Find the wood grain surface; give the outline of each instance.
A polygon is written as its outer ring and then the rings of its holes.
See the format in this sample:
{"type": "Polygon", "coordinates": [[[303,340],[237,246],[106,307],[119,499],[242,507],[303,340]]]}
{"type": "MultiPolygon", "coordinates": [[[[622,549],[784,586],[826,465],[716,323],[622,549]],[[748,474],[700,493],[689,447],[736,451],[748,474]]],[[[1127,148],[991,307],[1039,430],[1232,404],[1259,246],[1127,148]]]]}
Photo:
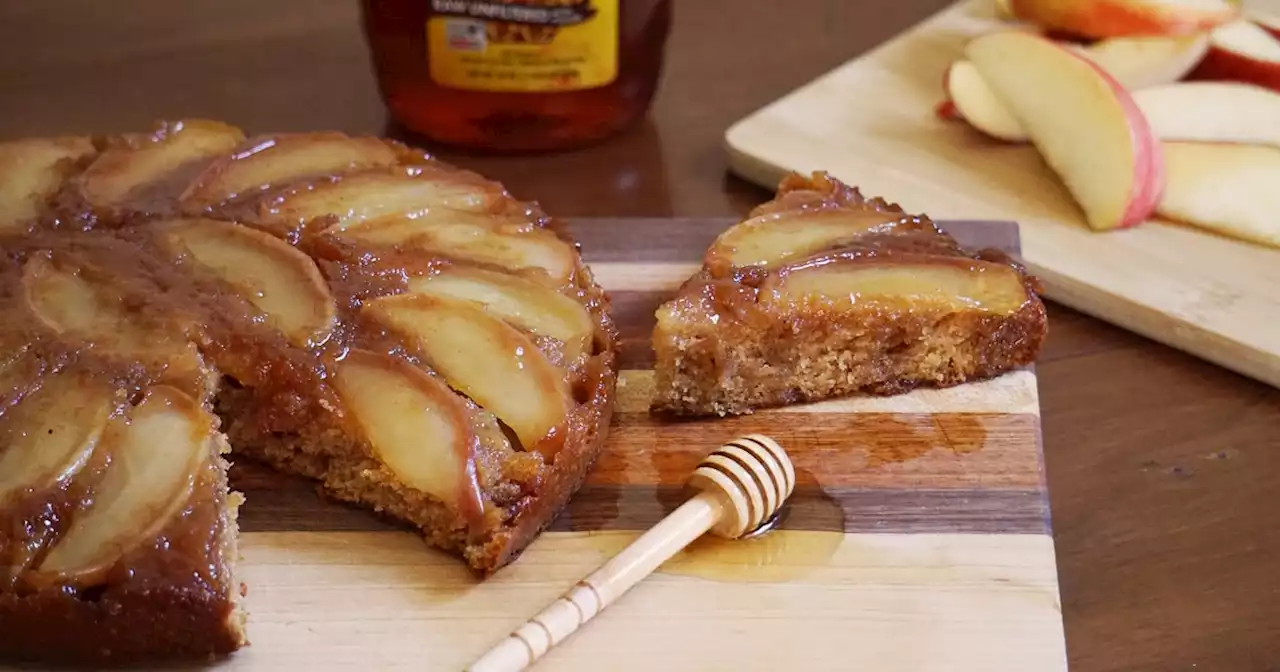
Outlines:
{"type": "MultiPolygon", "coordinates": [[[[1035,367],[1070,669],[1083,672],[1196,670],[1267,671],[1280,659],[1280,580],[1275,569],[1280,553],[1280,507],[1272,505],[1280,461],[1280,391],[1052,302],[1049,307],[1051,334],[1035,367]]],[[[389,133],[414,140],[388,121],[370,72],[355,3],[306,0],[133,0],[127,4],[45,0],[0,3],[0,137],[136,129],[159,117],[195,115],[226,119],[251,131],[337,129],[353,133],[389,133]]],[[[443,157],[501,180],[520,196],[540,200],[549,211],[564,216],[740,216],[772,192],[727,173],[723,139],[726,128],[790,91],[866,52],[950,4],[948,0],[857,1],[810,0],[701,0],[679,3],[660,89],[649,119],[608,142],[576,152],[524,157],[479,157],[436,148],[443,157]]],[[[924,637],[908,641],[859,643],[886,658],[863,669],[927,670],[924,637]]],[[[325,619],[324,611],[306,611],[307,589],[294,586],[291,609],[259,613],[264,620],[325,619]]],[[[334,667],[356,667],[370,653],[349,646],[334,667]]],[[[524,603],[535,609],[559,587],[546,584],[524,603]]],[[[642,249],[664,243],[636,232],[642,249]]],[[[696,635],[708,624],[685,620],[696,635]]],[[[310,580],[298,561],[298,585],[310,580]]],[[[634,247],[612,261],[625,265],[634,247]]],[[[349,591],[355,607],[364,593],[349,591]]],[[[910,194],[884,194],[904,201],[910,194]]]]}
{"type": "MultiPolygon", "coordinates": [[[[311,484],[244,461],[233,467],[232,486],[247,495],[241,515],[251,646],[228,663],[233,669],[340,668],[354,663],[344,655],[370,656],[375,668],[458,669],[691,496],[682,486],[699,462],[726,439],[755,432],[772,436],[789,452],[798,482],[773,531],[747,541],[700,540],[539,663],[538,670],[610,669],[771,670],[788,661],[807,669],[845,670],[851,665],[972,670],[1064,670],[1066,661],[1042,457],[1036,381],[1031,369],[949,389],[923,389],[899,396],[854,398],[763,411],[744,417],[672,421],[648,414],[652,361],[648,340],[657,304],[673,295],[684,277],[643,273],[645,266],[688,266],[733,219],[574,219],[569,226],[593,269],[626,259],[635,273],[602,272],[600,282],[611,295],[629,297],[612,311],[625,343],[618,404],[605,452],[568,508],[522,558],[489,581],[478,582],[456,561],[426,548],[409,532],[356,507],[325,501],[311,484]],[[665,253],[627,254],[634,230],[665,240],[665,253]],[[934,653],[900,650],[894,643],[916,638],[934,653]]],[[[1007,222],[943,222],[943,227],[968,245],[1017,253],[1017,227],[1007,222]]]]}
{"type": "Polygon", "coordinates": [[[1048,295],[1060,302],[1273,385],[1280,385],[1280,249],[1243,242],[1183,225],[1153,219],[1136,228],[1099,234],[1089,229],[1079,208],[1033,146],[997,142],[961,124],[938,119],[932,108],[943,96],[940,83],[949,64],[963,57],[963,45],[973,37],[1005,26],[993,17],[993,0],[964,0],[874,50],[835,69],[731,126],[725,135],[732,169],[749,179],[772,187],[785,172],[826,169],[848,182],[901,201],[907,210],[942,217],[1008,218],[1023,224],[1025,262],[1047,282],[1048,295]]]}

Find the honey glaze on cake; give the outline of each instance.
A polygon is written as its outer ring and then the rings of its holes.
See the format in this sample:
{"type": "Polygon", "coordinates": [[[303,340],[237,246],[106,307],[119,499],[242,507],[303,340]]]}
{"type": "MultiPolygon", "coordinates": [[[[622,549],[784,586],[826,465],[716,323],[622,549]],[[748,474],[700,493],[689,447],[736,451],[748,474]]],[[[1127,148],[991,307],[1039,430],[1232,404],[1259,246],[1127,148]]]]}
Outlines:
{"type": "Polygon", "coordinates": [[[225,451],[318,480],[330,496],[359,503],[419,529],[432,544],[460,556],[479,573],[490,573],[514,559],[567,502],[600,451],[611,414],[616,373],[615,334],[604,295],[555,221],[494,183],[393,142],[328,133],[252,137],[216,121],[162,123],[153,132],[71,142],[66,139],[0,144],[0,165],[15,182],[40,186],[38,193],[0,193],[0,212],[35,213],[0,225],[5,261],[0,278],[0,568],[0,654],[25,658],[132,659],[178,654],[216,654],[236,649],[245,641],[233,571],[238,495],[227,491],[225,451]]]}
{"type": "Polygon", "coordinates": [[[701,270],[683,284],[676,298],[659,307],[653,340],[656,356],[654,410],[693,415],[745,413],[757,408],[818,400],[857,393],[896,394],[922,385],[947,386],[993,376],[1034,361],[1047,329],[1040,285],[1021,265],[999,250],[967,251],[925,216],[910,215],[881,199],[866,199],[855,189],[819,172],[807,177],[792,174],[781,182],[776,199],[753,210],[745,221],[725,231],[708,250],[701,270]]]}

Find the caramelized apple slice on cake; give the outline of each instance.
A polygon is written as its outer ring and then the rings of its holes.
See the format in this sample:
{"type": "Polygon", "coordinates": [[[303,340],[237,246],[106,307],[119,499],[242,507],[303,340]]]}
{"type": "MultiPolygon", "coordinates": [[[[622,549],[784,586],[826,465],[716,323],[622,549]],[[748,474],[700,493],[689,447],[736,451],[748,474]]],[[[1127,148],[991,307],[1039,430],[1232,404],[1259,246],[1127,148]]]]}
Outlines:
{"type": "Polygon", "coordinates": [[[283,333],[296,345],[307,347],[325,341],[334,326],[337,311],[330,290],[312,259],[284,241],[269,234],[238,224],[205,219],[172,221],[161,229],[172,245],[188,253],[194,261],[228,284],[240,296],[263,312],[271,325],[283,333]]]}
{"type": "Polygon", "coordinates": [[[654,337],[656,383],[655,410],[691,415],[748,413],[754,409],[863,393],[892,394],[923,385],[946,386],[993,376],[1033,362],[1045,334],[1045,314],[1036,280],[999,251],[968,252],[924,217],[909,217],[897,207],[864,199],[859,192],[819,172],[808,178],[792,175],[782,181],[775,201],[758,207],[749,219],[721,235],[700,272],[683,285],[677,297],[659,307],[654,337]],[[754,264],[763,267],[744,274],[737,269],[754,264]]]}
{"type": "Polygon", "coordinates": [[[410,294],[381,298],[370,303],[365,310],[372,319],[403,336],[410,350],[420,353],[426,363],[441,374],[449,384],[494,414],[514,431],[525,450],[536,450],[551,458],[564,440],[566,418],[571,401],[564,371],[552,365],[528,337],[481,308],[467,302],[425,295],[410,294]]]}
{"type": "Polygon", "coordinates": [[[44,201],[55,194],[81,161],[96,154],[96,149],[88,137],[37,138],[0,143],[0,175],[5,176],[0,182],[0,233],[18,231],[21,225],[37,216],[43,209],[44,201]]]}

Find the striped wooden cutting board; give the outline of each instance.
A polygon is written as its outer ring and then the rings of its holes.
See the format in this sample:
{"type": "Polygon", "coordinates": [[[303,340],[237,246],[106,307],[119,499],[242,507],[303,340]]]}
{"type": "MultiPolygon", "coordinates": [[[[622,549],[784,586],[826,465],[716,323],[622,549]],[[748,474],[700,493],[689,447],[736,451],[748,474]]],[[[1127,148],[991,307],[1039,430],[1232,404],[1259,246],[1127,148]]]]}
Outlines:
{"type": "MultiPolygon", "coordinates": [[[[544,659],[538,670],[1065,670],[1066,662],[1053,547],[1042,468],[1037,390],[1033,371],[1016,371],[998,379],[941,391],[920,391],[892,398],[841,400],[719,420],[664,422],[647,415],[653,357],[648,344],[655,309],[695,267],[712,238],[732,222],[724,220],[582,220],[572,226],[599,281],[610,291],[623,342],[619,404],[606,453],[566,512],[517,562],[486,582],[477,582],[461,564],[360,509],[322,501],[309,484],[243,462],[233,469],[233,484],[249,497],[242,511],[242,578],[247,582],[251,645],[225,665],[234,669],[459,669],[681,503],[681,483],[701,458],[725,440],[755,431],[773,436],[790,452],[800,482],[778,530],[748,542],[701,539],[544,659]]],[[[1017,228],[1007,223],[956,222],[945,226],[964,243],[1017,250],[1017,228]]]]}

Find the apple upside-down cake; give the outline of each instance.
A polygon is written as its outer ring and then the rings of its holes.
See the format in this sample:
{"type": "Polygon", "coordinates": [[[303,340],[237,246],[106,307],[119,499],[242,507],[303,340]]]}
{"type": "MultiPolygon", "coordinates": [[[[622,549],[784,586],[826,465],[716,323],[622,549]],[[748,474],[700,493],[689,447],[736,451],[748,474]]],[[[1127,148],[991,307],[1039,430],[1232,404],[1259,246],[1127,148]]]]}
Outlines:
{"type": "Polygon", "coordinates": [[[781,181],[775,200],[755,208],[746,219],[722,233],[706,253],[702,268],[681,287],[677,297],[659,307],[653,341],[656,357],[654,410],[686,415],[739,414],[762,408],[856,394],[895,394],[920,386],[947,386],[994,376],[1034,361],[1047,330],[1039,283],[1011,258],[998,250],[967,251],[926,217],[911,215],[881,199],[867,199],[857,190],[819,171],[807,177],[792,173],[781,181]]]}
{"type": "Polygon", "coordinates": [[[222,123],[194,120],[161,124],[151,132],[101,138],[73,137],[21,140],[0,145],[0,415],[0,655],[125,660],[174,654],[210,655],[233,651],[246,641],[235,576],[238,495],[227,489],[227,452],[317,480],[328,493],[417,527],[431,544],[459,555],[481,574],[511,562],[565,505],[601,449],[613,407],[616,338],[604,297],[570,241],[539,208],[509,196],[502,186],[389,140],[328,133],[253,136],[222,123]]]}

